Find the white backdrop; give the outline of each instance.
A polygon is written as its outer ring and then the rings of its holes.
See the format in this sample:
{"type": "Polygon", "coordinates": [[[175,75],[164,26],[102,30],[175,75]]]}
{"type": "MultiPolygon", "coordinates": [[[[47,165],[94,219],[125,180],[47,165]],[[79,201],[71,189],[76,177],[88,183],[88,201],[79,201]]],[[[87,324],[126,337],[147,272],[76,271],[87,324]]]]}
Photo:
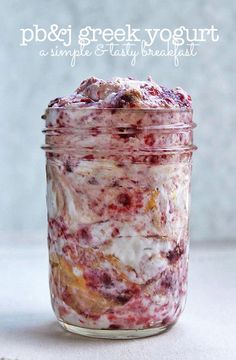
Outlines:
{"type": "Polygon", "coordinates": [[[44,155],[40,148],[44,138],[41,133],[43,123],[40,117],[49,100],[61,95],[68,94],[78,86],[81,80],[92,75],[103,78],[109,78],[113,76],[132,76],[143,80],[149,74],[161,84],[174,87],[178,85],[189,91],[192,96],[195,113],[195,120],[198,124],[195,134],[195,143],[200,147],[194,158],[193,171],[191,228],[193,240],[236,240],[236,140],[236,118],[235,101],[236,85],[235,54],[236,4],[234,0],[222,2],[218,0],[201,1],[177,0],[138,1],[132,0],[93,0],[80,1],[76,0],[26,1],[2,0],[1,5],[1,43],[0,67],[1,71],[1,99],[0,186],[1,191],[0,212],[0,229],[9,231],[16,230],[43,230],[46,226],[44,155]],[[161,58],[140,58],[135,67],[130,66],[130,59],[105,57],[82,58],[74,68],[70,67],[68,58],[42,58],[37,55],[38,48],[32,44],[26,48],[20,47],[20,33],[19,29],[37,24],[47,27],[53,23],[65,26],[71,24],[73,29],[77,30],[86,25],[117,28],[129,23],[137,27],[166,27],[173,29],[180,26],[205,28],[214,24],[220,31],[220,41],[216,43],[208,43],[201,45],[197,57],[182,59],[180,67],[174,67],[171,59],[161,58]]]}

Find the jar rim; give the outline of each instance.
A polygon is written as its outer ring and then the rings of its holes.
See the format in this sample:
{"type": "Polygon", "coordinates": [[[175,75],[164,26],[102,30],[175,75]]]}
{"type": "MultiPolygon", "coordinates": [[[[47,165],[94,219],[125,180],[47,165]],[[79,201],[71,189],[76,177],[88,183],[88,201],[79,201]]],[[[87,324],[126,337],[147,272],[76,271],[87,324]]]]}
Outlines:
{"type": "Polygon", "coordinates": [[[110,108],[86,107],[80,108],[73,106],[61,107],[48,107],[42,119],[46,119],[46,129],[43,130],[49,143],[42,148],[47,151],[51,151],[60,150],[61,146],[58,145],[59,136],[66,136],[69,142],[69,136],[74,136],[70,139],[82,139],[88,136],[99,136],[104,140],[107,134],[115,135],[114,140],[117,136],[124,137],[134,137],[141,133],[153,132],[157,132],[162,136],[171,136],[178,133],[189,133],[188,137],[191,141],[191,144],[183,144],[187,146],[173,147],[169,145],[165,147],[160,146],[159,149],[155,148],[155,152],[159,151],[162,152],[174,153],[180,151],[186,152],[195,150],[196,148],[192,143],[191,134],[196,125],[192,120],[193,108],[110,108]],[[68,116],[72,118],[65,121],[60,121],[63,111],[68,116]],[[85,121],[84,116],[89,119],[93,119],[97,117],[100,121],[85,121]],[[143,118],[143,122],[140,120],[137,121],[138,117],[143,118]],[[151,119],[146,119],[147,115],[151,119]],[[56,144],[52,144],[55,139],[56,144]],[[75,120],[78,116],[78,121],[75,120]]]}

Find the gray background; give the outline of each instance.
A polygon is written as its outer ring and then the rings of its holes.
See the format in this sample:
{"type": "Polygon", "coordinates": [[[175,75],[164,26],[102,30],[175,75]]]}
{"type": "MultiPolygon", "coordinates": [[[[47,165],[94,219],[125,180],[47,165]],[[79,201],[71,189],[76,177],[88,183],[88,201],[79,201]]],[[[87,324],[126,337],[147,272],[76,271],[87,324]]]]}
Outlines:
{"type": "Polygon", "coordinates": [[[223,2],[219,1],[159,0],[155,1],[113,0],[78,1],[74,0],[62,1],[29,1],[1,1],[1,54],[0,58],[1,80],[1,98],[0,187],[1,191],[0,212],[0,230],[12,231],[17,230],[38,231],[46,228],[44,153],[39,149],[44,140],[41,132],[43,125],[40,116],[49,100],[61,95],[68,94],[78,86],[81,80],[92,75],[106,79],[115,76],[133,76],[144,80],[149,74],[161,84],[173,87],[178,85],[189,91],[193,98],[195,117],[198,127],[195,132],[195,143],[200,147],[194,158],[192,192],[191,228],[193,241],[236,240],[236,143],[235,139],[236,125],[235,95],[236,89],[235,54],[236,6],[235,0],[223,2]],[[220,40],[217,44],[209,42],[201,45],[197,57],[182,59],[180,67],[175,69],[171,59],[161,58],[139,58],[135,67],[131,67],[129,59],[104,57],[98,58],[81,58],[75,67],[71,68],[67,58],[43,58],[37,55],[39,47],[32,44],[26,48],[20,47],[20,28],[29,27],[34,23],[48,28],[53,22],[65,26],[71,23],[74,33],[86,25],[101,27],[120,27],[128,23],[140,28],[165,27],[172,29],[181,26],[206,28],[213,24],[220,30],[220,40]]]}

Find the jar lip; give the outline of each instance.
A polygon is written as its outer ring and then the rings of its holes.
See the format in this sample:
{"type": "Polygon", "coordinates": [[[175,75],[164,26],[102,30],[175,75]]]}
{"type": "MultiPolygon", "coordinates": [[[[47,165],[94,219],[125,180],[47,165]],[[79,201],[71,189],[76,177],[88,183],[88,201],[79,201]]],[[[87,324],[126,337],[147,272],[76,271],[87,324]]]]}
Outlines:
{"type": "Polygon", "coordinates": [[[125,108],[109,107],[103,108],[91,106],[92,107],[80,107],[72,106],[68,105],[70,106],[54,107],[47,107],[45,111],[47,112],[50,111],[54,110],[61,111],[59,110],[68,111],[66,110],[73,111],[78,111],[80,112],[92,110],[100,112],[107,111],[121,111],[140,112],[151,112],[164,113],[168,112],[183,113],[193,113],[193,109],[191,108],[159,108],[150,107],[144,108],[146,107],[138,108],[125,108]]]}
{"type": "MultiPolygon", "coordinates": [[[[198,126],[195,122],[192,122],[188,124],[183,123],[165,124],[150,125],[144,126],[134,126],[125,123],[121,124],[117,124],[112,126],[96,126],[95,128],[99,130],[101,134],[109,130],[119,131],[126,130],[127,134],[139,131],[151,130],[155,131],[166,132],[176,132],[191,131],[198,126]]],[[[95,126],[59,126],[61,127],[54,126],[50,126],[42,130],[43,133],[48,134],[53,134],[55,131],[57,134],[62,133],[66,131],[68,135],[70,131],[77,132],[93,130],[95,126]]]]}

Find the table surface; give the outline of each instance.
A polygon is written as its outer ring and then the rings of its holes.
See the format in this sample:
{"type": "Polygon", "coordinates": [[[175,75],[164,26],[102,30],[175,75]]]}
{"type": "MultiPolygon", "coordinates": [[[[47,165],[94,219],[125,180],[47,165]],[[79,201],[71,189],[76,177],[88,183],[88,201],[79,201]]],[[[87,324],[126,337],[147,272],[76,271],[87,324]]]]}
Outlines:
{"type": "Polygon", "coordinates": [[[35,360],[59,359],[101,360],[115,359],[128,360],[148,360],[152,359],[169,360],[188,359],[195,360],[231,360],[236,359],[236,244],[227,242],[207,244],[196,243],[191,245],[189,281],[189,290],[186,308],[179,321],[170,331],[161,335],[137,340],[100,340],[83,337],[65,332],[56,322],[50,304],[48,284],[48,262],[46,240],[46,236],[42,234],[8,234],[0,233],[0,286],[1,290],[0,305],[0,359],[35,360]]]}

